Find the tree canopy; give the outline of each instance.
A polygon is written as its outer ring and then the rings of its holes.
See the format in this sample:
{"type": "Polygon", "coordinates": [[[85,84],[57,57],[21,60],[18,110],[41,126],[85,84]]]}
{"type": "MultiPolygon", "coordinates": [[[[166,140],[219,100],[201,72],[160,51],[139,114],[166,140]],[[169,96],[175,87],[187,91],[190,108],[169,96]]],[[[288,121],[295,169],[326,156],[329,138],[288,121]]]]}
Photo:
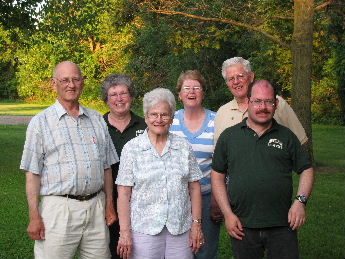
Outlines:
{"type": "Polygon", "coordinates": [[[208,88],[205,106],[214,110],[231,98],[220,73],[221,64],[225,59],[235,56],[241,56],[250,60],[253,66],[257,79],[264,78],[269,79],[281,89],[283,96],[290,98],[305,127],[311,127],[310,109],[314,119],[319,122],[336,123],[343,121],[345,103],[344,62],[344,3],[340,0],[298,0],[293,1],[275,0],[246,0],[242,1],[222,0],[207,1],[203,0],[133,0],[129,1],[119,0],[90,1],[84,0],[64,0],[34,1],[2,1],[0,21],[0,61],[1,97],[6,98],[18,95],[22,98],[35,101],[52,101],[55,97],[51,90],[49,81],[54,66],[59,62],[67,59],[78,63],[87,77],[85,91],[81,99],[86,102],[101,103],[99,96],[100,82],[110,73],[126,73],[133,77],[139,92],[139,100],[146,91],[158,86],[163,86],[174,90],[178,75],[185,69],[199,69],[206,78],[208,88]],[[303,9],[308,3],[312,8],[303,9]]]}

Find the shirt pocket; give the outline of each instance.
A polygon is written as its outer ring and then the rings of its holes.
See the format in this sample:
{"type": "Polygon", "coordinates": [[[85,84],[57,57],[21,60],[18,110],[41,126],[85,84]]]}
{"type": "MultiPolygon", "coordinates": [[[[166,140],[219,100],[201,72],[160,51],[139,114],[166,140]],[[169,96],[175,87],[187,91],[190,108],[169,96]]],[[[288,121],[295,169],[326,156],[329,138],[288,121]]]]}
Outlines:
{"type": "Polygon", "coordinates": [[[70,162],[74,161],[73,152],[73,148],[72,141],[71,141],[67,138],[61,134],[57,134],[60,132],[54,132],[56,133],[52,136],[48,136],[46,139],[44,154],[45,158],[45,163],[48,165],[58,163],[63,163],[70,162]]]}

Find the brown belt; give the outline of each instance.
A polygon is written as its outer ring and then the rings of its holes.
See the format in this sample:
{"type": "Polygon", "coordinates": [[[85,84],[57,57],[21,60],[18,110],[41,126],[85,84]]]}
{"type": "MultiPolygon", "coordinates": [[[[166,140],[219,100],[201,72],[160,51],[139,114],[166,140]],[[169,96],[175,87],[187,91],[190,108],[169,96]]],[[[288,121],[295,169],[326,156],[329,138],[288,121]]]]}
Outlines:
{"type": "Polygon", "coordinates": [[[59,196],[68,198],[77,200],[82,201],[86,201],[91,199],[97,196],[101,191],[102,190],[100,190],[96,192],[91,194],[83,195],[72,195],[68,194],[62,195],[57,195],[59,196]]]}

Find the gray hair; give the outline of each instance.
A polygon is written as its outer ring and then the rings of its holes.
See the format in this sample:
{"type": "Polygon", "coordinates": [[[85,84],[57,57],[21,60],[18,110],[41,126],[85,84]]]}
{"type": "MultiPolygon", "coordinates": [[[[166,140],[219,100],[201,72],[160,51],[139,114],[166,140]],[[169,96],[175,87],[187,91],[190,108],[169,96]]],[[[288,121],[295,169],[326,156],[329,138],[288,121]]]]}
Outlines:
{"type": "Polygon", "coordinates": [[[252,72],[252,69],[249,61],[241,57],[235,57],[228,59],[223,62],[222,69],[222,75],[225,81],[226,79],[226,70],[230,67],[234,65],[235,65],[239,64],[243,66],[244,70],[248,73],[252,72]]]}
{"type": "Polygon", "coordinates": [[[127,86],[128,91],[131,97],[135,97],[136,93],[133,82],[129,76],[122,74],[112,74],[108,76],[107,76],[102,83],[101,92],[101,97],[104,102],[107,103],[108,99],[108,92],[110,88],[115,87],[119,85],[123,85],[127,86]]]}
{"type": "Polygon", "coordinates": [[[154,106],[162,102],[166,102],[169,105],[172,115],[174,115],[176,108],[176,103],[175,98],[171,91],[165,88],[157,88],[145,94],[143,100],[143,110],[145,115],[147,115],[148,111],[154,106]]]}

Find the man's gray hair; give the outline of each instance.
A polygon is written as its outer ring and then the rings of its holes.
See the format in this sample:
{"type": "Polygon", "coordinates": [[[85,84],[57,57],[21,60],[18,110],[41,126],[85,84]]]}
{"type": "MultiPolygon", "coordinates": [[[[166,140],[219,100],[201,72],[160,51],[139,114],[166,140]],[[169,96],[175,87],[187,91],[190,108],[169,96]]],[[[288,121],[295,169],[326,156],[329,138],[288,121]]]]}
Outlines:
{"type": "Polygon", "coordinates": [[[101,97],[104,102],[107,103],[108,99],[108,92],[110,88],[115,87],[119,85],[126,85],[130,96],[134,98],[136,95],[136,93],[133,82],[129,76],[122,74],[110,74],[112,75],[107,76],[103,82],[102,81],[101,93],[101,97]]]}
{"type": "Polygon", "coordinates": [[[222,75],[225,81],[226,79],[226,70],[230,67],[234,65],[235,65],[239,64],[243,66],[244,70],[248,73],[252,72],[252,69],[249,61],[241,57],[235,57],[228,59],[223,62],[222,69],[222,75]]]}
{"type": "Polygon", "coordinates": [[[148,111],[154,106],[162,102],[166,102],[169,106],[171,111],[171,114],[174,115],[176,108],[176,103],[175,98],[171,91],[165,88],[157,88],[145,94],[143,100],[143,110],[145,115],[147,115],[148,111]]]}

